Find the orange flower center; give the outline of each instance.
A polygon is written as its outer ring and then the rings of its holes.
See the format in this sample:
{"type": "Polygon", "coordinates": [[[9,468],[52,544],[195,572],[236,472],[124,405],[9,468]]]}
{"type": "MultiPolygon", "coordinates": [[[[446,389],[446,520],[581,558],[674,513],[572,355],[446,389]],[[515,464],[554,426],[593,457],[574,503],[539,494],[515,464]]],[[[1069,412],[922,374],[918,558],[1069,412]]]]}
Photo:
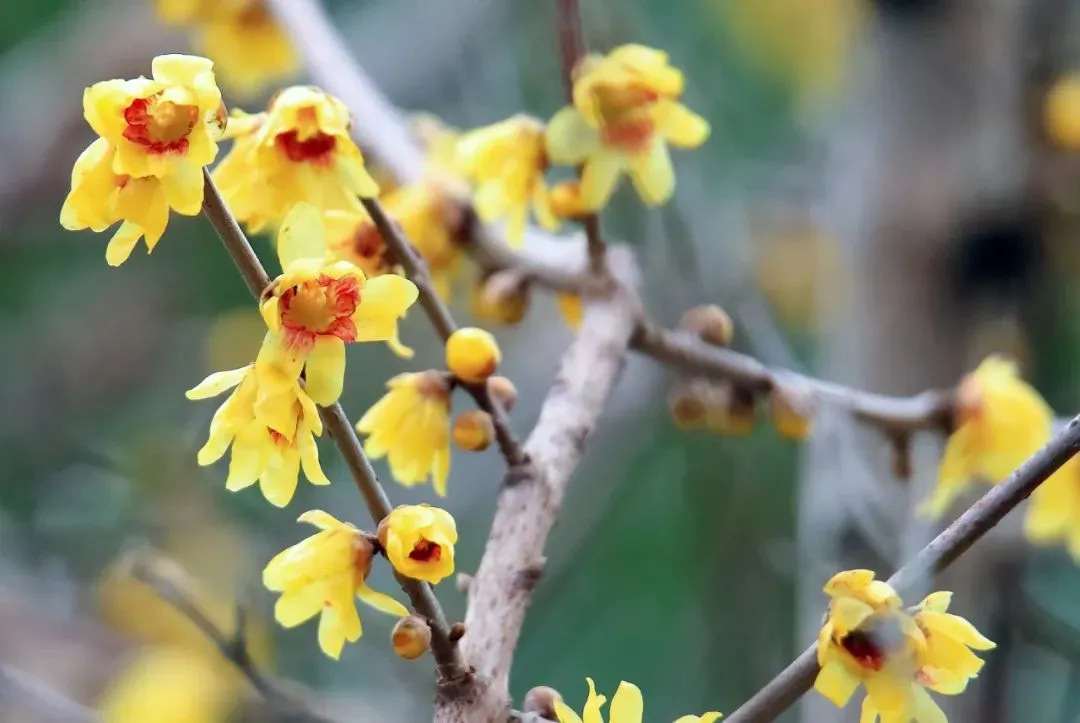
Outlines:
{"type": "Polygon", "coordinates": [[[289,288],[282,294],[280,302],[282,324],[291,344],[302,346],[311,346],[317,336],[335,336],[346,342],[355,341],[357,330],[351,318],[360,302],[361,290],[358,279],[351,275],[336,280],[323,273],[317,280],[303,282],[289,288]]]}
{"type": "Polygon", "coordinates": [[[132,142],[145,147],[147,152],[157,154],[175,153],[182,154],[186,152],[189,144],[188,136],[198,121],[199,111],[197,106],[161,100],[160,92],[148,98],[134,100],[124,111],[124,116],[127,126],[123,132],[123,137],[132,142]]]}
{"type": "Polygon", "coordinates": [[[408,556],[411,559],[422,563],[435,562],[440,561],[442,553],[441,546],[428,540],[421,538],[414,545],[408,556]]]}

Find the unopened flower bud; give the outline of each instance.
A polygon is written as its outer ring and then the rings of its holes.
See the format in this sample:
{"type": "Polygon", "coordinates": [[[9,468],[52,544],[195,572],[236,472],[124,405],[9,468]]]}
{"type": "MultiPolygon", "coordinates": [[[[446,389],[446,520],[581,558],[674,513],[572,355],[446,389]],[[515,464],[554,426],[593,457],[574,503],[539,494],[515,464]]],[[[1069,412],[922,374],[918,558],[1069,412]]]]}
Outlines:
{"type": "Polygon", "coordinates": [[[814,396],[809,390],[792,386],[785,387],[781,386],[773,390],[770,399],[772,419],[779,433],[786,438],[799,441],[806,439],[810,435],[816,405],[814,396]]]}
{"type": "Polygon", "coordinates": [[[428,650],[431,639],[431,631],[426,621],[415,615],[409,615],[399,619],[392,631],[391,640],[394,651],[399,656],[406,659],[414,659],[420,657],[428,650]]]}
{"type": "Polygon", "coordinates": [[[699,428],[705,425],[708,414],[704,394],[708,385],[707,380],[695,379],[680,379],[673,384],[667,397],[667,401],[673,420],[680,429],[692,429],[699,428]]]}
{"type": "Polygon", "coordinates": [[[549,192],[549,201],[552,211],[557,218],[568,220],[579,220],[590,213],[584,208],[581,196],[580,185],[579,181],[564,181],[555,185],[549,192]]]}
{"type": "Polygon", "coordinates": [[[685,312],[679,324],[680,329],[695,334],[707,343],[717,346],[730,346],[734,333],[734,325],[729,315],[719,306],[712,304],[707,304],[694,307],[685,312]]]}
{"type": "Polygon", "coordinates": [[[491,273],[474,291],[471,298],[471,310],[477,317],[501,324],[513,325],[521,322],[528,310],[530,301],[529,287],[520,272],[508,270],[491,273]]]}
{"type": "Polygon", "coordinates": [[[457,446],[465,450],[476,452],[482,451],[489,446],[494,437],[495,431],[491,416],[482,410],[470,410],[460,413],[454,420],[452,431],[452,439],[457,446]]]}
{"type": "Polygon", "coordinates": [[[446,344],[446,361],[448,369],[462,381],[473,383],[484,381],[493,374],[501,360],[501,353],[493,335],[486,331],[472,327],[467,327],[458,330],[451,335],[446,344]]]}
{"type": "Polygon", "coordinates": [[[535,686],[527,692],[523,702],[524,713],[532,713],[553,721],[558,719],[555,707],[556,701],[563,701],[562,696],[553,688],[546,686],[535,686]]]}
{"type": "Polygon", "coordinates": [[[487,382],[489,394],[499,401],[505,411],[511,411],[516,402],[517,396],[517,391],[515,386],[511,380],[506,377],[500,376],[491,376],[487,382]]]}

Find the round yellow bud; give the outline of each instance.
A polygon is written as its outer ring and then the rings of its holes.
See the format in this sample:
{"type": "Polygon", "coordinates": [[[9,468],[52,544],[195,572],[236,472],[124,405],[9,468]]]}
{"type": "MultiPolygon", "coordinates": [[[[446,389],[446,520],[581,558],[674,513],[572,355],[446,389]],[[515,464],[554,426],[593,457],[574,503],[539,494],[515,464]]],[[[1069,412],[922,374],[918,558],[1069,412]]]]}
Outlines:
{"type": "Polygon", "coordinates": [[[489,414],[480,410],[470,410],[461,413],[454,420],[452,431],[452,439],[457,446],[468,451],[478,452],[486,449],[494,438],[495,433],[493,421],[489,414]]]}
{"type": "Polygon", "coordinates": [[[493,376],[488,379],[488,391],[490,395],[500,402],[504,410],[508,412],[512,410],[516,402],[517,396],[517,391],[515,386],[511,380],[506,377],[500,376],[493,376]]]}
{"type": "Polygon", "coordinates": [[[477,383],[485,380],[493,374],[501,360],[501,353],[493,335],[486,331],[473,327],[467,327],[458,330],[451,335],[446,344],[446,361],[448,369],[463,382],[477,383]]]}
{"type": "Polygon", "coordinates": [[[1070,150],[1080,150],[1080,77],[1073,75],[1058,80],[1049,91],[1045,102],[1044,113],[1044,126],[1046,134],[1053,143],[1062,148],[1070,150]]]}
{"type": "Polygon", "coordinates": [[[546,686],[535,686],[527,692],[523,702],[524,712],[536,714],[543,718],[554,721],[559,719],[555,710],[555,702],[563,700],[562,696],[553,688],[546,686]]]}
{"type": "Polygon", "coordinates": [[[734,334],[734,324],[729,315],[719,306],[712,304],[708,304],[691,308],[684,313],[679,325],[680,329],[695,334],[707,343],[717,346],[729,346],[734,334]]]}
{"type": "Polygon", "coordinates": [[[676,425],[681,429],[692,429],[699,428],[705,425],[708,413],[703,393],[707,384],[706,380],[688,379],[679,379],[672,387],[667,398],[669,410],[676,425]]]}
{"type": "Polygon", "coordinates": [[[397,655],[406,659],[415,659],[421,656],[428,650],[431,639],[431,631],[426,621],[415,615],[409,615],[399,619],[392,630],[391,637],[392,646],[397,655]]]}
{"type": "Polygon", "coordinates": [[[549,202],[553,213],[557,218],[567,220],[580,220],[590,213],[584,208],[581,196],[580,185],[579,181],[564,181],[555,185],[549,192],[549,202]]]}
{"type": "Polygon", "coordinates": [[[777,387],[771,394],[770,401],[772,420],[779,433],[786,438],[798,441],[804,440],[810,435],[815,407],[814,398],[808,390],[785,387],[777,387]]]}

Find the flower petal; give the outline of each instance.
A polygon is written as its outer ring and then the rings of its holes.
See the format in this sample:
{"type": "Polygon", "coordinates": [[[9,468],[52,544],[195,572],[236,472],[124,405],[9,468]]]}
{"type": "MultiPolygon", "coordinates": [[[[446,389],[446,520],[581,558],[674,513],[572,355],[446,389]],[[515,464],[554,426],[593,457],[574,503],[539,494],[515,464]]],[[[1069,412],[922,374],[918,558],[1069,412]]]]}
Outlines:
{"type": "Polygon", "coordinates": [[[848,672],[844,665],[838,661],[834,660],[827,663],[821,668],[814,682],[814,688],[822,695],[839,708],[845,707],[861,682],[858,678],[848,672]]]}
{"type": "Polygon", "coordinates": [[[418,298],[418,289],[410,280],[395,274],[386,274],[367,280],[363,290],[361,302],[351,318],[356,327],[357,341],[387,341],[395,336],[398,320],[418,298]]]}
{"type": "Polygon", "coordinates": [[[585,209],[595,211],[601,209],[611,198],[625,166],[626,161],[623,156],[609,151],[599,151],[589,156],[584,165],[580,187],[582,204],[585,209]]]}
{"type": "Polygon", "coordinates": [[[212,373],[195,387],[184,393],[189,400],[201,400],[217,396],[241,383],[251,370],[253,365],[249,365],[236,369],[212,373]]]}
{"type": "Polygon", "coordinates": [[[572,165],[581,163],[585,158],[599,147],[600,139],[598,131],[588,125],[580,111],[572,106],[566,106],[558,111],[549,122],[545,134],[545,144],[548,157],[552,163],[572,165]]]}
{"type": "Polygon", "coordinates": [[[276,621],[284,627],[289,628],[299,625],[318,614],[323,608],[323,598],[321,586],[316,583],[297,590],[284,591],[275,604],[274,615],[276,621]]]}
{"type": "Polygon", "coordinates": [[[643,714],[643,701],[640,689],[635,685],[622,680],[612,699],[609,711],[609,718],[618,723],[641,723],[643,714]]]}
{"type": "Polygon", "coordinates": [[[343,387],[346,362],[345,344],[339,337],[323,335],[316,338],[315,343],[308,356],[306,364],[306,392],[315,403],[322,406],[329,406],[335,403],[340,397],[343,387]]]}
{"type": "Polygon", "coordinates": [[[295,261],[306,258],[324,258],[327,252],[325,229],[321,214],[314,206],[302,202],[294,205],[282,222],[277,238],[277,249],[280,262],[283,270],[295,261]]]}
{"type": "Polygon", "coordinates": [[[389,595],[376,591],[365,584],[361,584],[356,591],[356,596],[366,604],[382,612],[399,617],[403,617],[409,614],[408,609],[389,595]]]}
{"type": "Polygon", "coordinates": [[[315,509],[305,512],[298,517],[297,522],[310,524],[322,530],[332,530],[339,529],[347,525],[323,510],[315,509]]]}
{"type": "Polygon", "coordinates": [[[666,143],[662,138],[655,136],[648,153],[631,156],[629,160],[629,171],[634,187],[645,204],[655,206],[663,204],[671,198],[675,187],[675,174],[666,143]]]}

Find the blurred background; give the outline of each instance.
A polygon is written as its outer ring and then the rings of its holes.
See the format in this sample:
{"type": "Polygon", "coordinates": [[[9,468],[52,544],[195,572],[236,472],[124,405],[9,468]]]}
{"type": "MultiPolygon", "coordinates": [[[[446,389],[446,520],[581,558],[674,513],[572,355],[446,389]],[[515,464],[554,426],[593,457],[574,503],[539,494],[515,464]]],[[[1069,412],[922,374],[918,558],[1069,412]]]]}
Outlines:
{"type": "MultiPolygon", "coordinates": [[[[675,200],[660,211],[643,210],[625,187],[604,217],[609,234],[637,247],[645,273],[645,302],[656,320],[672,326],[686,307],[711,301],[729,309],[737,324],[736,347],[769,363],[892,395],[951,386],[989,352],[1011,353],[1061,416],[1078,409],[1080,96],[1070,75],[1080,63],[1080,3],[1054,0],[583,0],[585,38],[598,51],[632,40],[665,49],[687,76],[686,104],[712,122],[713,134],[702,150],[675,153],[679,185],[675,200]]],[[[318,652],[313,623],[287,632],[274,625],[258,575],[269,556],[309,534],[293,521],[300,511],[318,506],[365,527],[368,515],[331,446],[323,442],[329,489],[303,485],[287,510],[274,509],[255,491],[226,493],[223,465],[202,469],[194,463],[216,403],[188,403],[182,393],[210,372],[250,361],[264,332],[243,285],[205,221],[174,216],[152,259],[139,252],[119,271],[103,263],[106,236],[62,231],[57,220],[75,156],[93,138],[81,115],[81,88],[101,79],[148,74],[152,55],[189,50],[186,32],[160,24],[150,0],[43,0],[0,6],[0,334],[5,348],[0,397],[0,721],[63,721],[133,683],[159,707],[121,720],[224,721],[229,707],[198,703],[242,690],[231,670],[189,622],[125,571],[121,557],[134,546],[151,545],[186,569],[185,586],[220,626],[232,628],[236,604],[246,607],[253,655],[273,672],[308,686],[325,709],[351,720],[416,721],[430,719],[431,660],[401,661],[388,645],[392,618],[367,613],[364,638],[335,663],[318,652]]],[[[812,438],[800,446],[781,438],[765,419],[743,438],[677,430],[664,402],[673,373],[633,357],[570,489],[515,663],[511,687],[518,701],[533,684],[552,685],[578,706],[589,675],[609,694],[623,678],[643,688],[649,722],[705,710],[731,711],[816,636],[824,601],[820,586],[839,569],[868,566],[886,577],[938,529],[911,513],[933,485],[942,439],[916,437],[911,478],[896,478],[887,441],[835,409],[821,408],[812,438]]],[[[522,110],[546,119],[563,103],[552,0],[340,0],[326,4],[364,68],[400,108],[433,113],[460,129],[491,123],[522,110]]],[[[1080,572],[1063,551],[1029,549],[1015,514],[929,588],[955,590],[954,607],[1000,644],[966,696],[943,701],[953,721],[1080,721],[1080,572]]],[[[495,329],[520,397],[512,418],[518,435],[527,434],[571,334],[549,296],[538,292],[523,323],[495,329]]],[[[486,537],[503,465],[498,455],[455,452],[447,506],[460,524],[459,571],[475,570],[486,537]]],[[[417,356],[403,363],[378,344],[352,346],[343,405],[354,420],[378,397],[388,376],[442,364],[434,334],[416,312],[402,330],[417,356]]],[[[857,720],[812,694],[782,719],[807,723],[857,720]]],[[[464,598],[449,580],[437,589],[452,621],[464,613],[464,598]]],[[[388,482],[394,502],[436,501],[429,486],[408,490],[388,482]]],[[[454,311],[471,320],[468,301],[470,270],[456,286],[454,311]]],[[[257,97],[226,99],[234,107],[258,111],[274,88],[257,97]]],[[[388,592],[396,587],[380,565],[373,584],[388,592]]]]}

